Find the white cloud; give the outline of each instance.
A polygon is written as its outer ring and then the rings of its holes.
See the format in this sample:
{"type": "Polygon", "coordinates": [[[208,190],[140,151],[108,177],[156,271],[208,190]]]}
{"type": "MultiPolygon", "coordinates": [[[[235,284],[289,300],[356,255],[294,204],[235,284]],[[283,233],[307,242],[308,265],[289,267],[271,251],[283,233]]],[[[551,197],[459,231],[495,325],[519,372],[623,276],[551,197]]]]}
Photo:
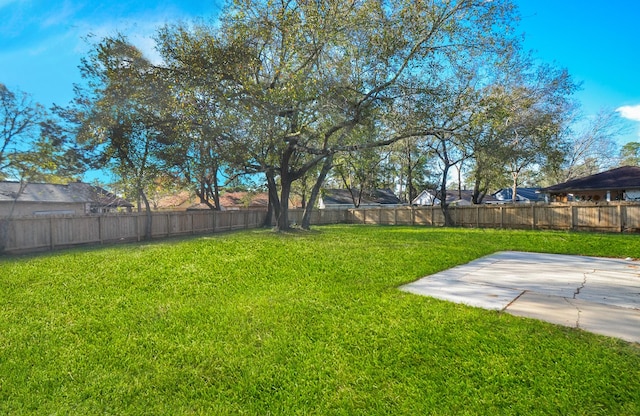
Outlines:
{"type": "Polygon", "coordinates": [[[616,109],[616,113],[617,112],[624,118],[635,121],[640,121],[640,105],[636,105],[634,106],[623,106],[616,109]]]}
{"type": "Polygon", "coordinates": [[[80,55],[86,54],[92,47],[92,42],[100,42],[103,38],[120,34],[124,35],[128,40],[142,52],[145,57],[155,64],[159,64],[163,61],[155,47],[155,42],[154,37],[158,28],[165,22],[160,20],[142,19],[143,23],[136,22],[131,19],[120,19],[122,20],[106,21],[98,25],[94,25],[84,22],[79,26],[73,29],[78,40],[74,49],[80,55]]]}

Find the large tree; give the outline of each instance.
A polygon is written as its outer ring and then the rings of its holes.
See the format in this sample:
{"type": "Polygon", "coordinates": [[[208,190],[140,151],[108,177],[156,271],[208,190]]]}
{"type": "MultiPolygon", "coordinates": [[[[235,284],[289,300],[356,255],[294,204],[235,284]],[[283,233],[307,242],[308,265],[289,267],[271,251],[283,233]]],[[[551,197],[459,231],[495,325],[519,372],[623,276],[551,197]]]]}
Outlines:
{"type": "Polygon", "coordinates": [[[546,171],[545,182],[549,185],[556,183],[565,182],[569,180],[594,174],[615,167],[619,161],[613,155],[618,153],[616,139],[624,133],[625,129],[618,114],[613,111],[603,109],[593,116],[585,117],[578,112],[576,107],[576,117],[567,117],[566,121],[567,151],[563,162],[559,169],[546,171]]]}
{"type": "MultiPolygon", "coordinates": [[[[504,169],[511,175],[512,191],[515,200],[520,180],[527,171],[557,170],[564,160],[568,147],[566,131],[566,121],[574,107],[570,97],[577,87],[566,70],[543,65],[541,66],[526,66],[520,71],[511,72],[505,83],[491,86],[484,100],[485,109],[484,120],[488,129],[489,141],[493,146],[493,150],[503,161],[504,169]]],[[[495,166],[492,162],[487,166],[495,166]]]]}
{"type": "MultiPolygon", "coordinates": [[[[398,124],[393,116],[396,103],[409,101],[417,94],[428,94],[441,75],[450,72],[452,60],[459,62],[458,55],[476,50],[499,52],[508,45],[508,25],[513,18],[511,1],[465,0],[440,2],[389,1],[370,0],[280,1],[236,0],[230,3],[217,26],[211,28],[167,27],[160,33],[160,50],[171,70],[198,82],[242,114],[242,126],[225,136],[226,144],[241,154],[246,168],[265,174],[279,229],[287,228],[288,201],[292,185],[337,152],[350,151],[386,145],[405,138],[430,135],[441,127],[420,123],[398,124]],[[377,135],[366,137],[361,133],[374,127],[377,135]]],[[[317,169],[319,181],[324,169],[317,169]]]]}
{"type": "Polygon", "coordinates": [[[34,103],[29,95],[23,92],[13,92],[0,82],[0,180],[10,175],[9,171],[12,170],[11,176],[16,176],[16,170],[20,171],[19,160],[19,155],[31,149],[38,136],[38,127],[44,119],[44,109],[41,105],[34,103]]]}
{"type": "Polygon", "coordinates": [[[62,183],[78,179],[84,171],[84,165],[83,152],[74,145],[72,135],[66,127],[63,118],[59,117],[59,108],[55,107],[50,111],[46,111],[42,105],[34,102],[29,94],[19,91],[13,92],[4,85],[0,83],[0,179],[10,179],[22,181],[36,181],[62,183]]]}
{"type": "Polygon", "coordinates": [[[620,153],[620,166],[640,166],[640,142],[629,142],[622,146],[620,153]]]}
{"type": "Polygon", "coordinates": [[[94,167],[101,168],[108,166],[117,174],[120,180],[138,199],[139,210],[144,204],[147,215],[147,237],[151,230],[151,208],[145,191],[166,169],[162,156],[165,152],[170,153],[175,141],[174,95],[165,79],[157,74],[156,69],[136,47],[132,46],[124,36],[118,35],[101,40],[81,65],[81,73],[86,82],[83,88],[78,87],[73,111],[68,112],[79,126],[76,133],[77,141],[94,153],[94,167]]]}

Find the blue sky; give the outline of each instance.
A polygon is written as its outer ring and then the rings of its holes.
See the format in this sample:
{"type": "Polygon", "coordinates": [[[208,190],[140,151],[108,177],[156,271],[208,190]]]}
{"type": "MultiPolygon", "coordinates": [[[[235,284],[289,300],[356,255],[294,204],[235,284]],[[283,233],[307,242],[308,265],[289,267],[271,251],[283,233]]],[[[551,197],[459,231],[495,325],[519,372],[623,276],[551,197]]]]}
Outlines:
{"type": "Polygon", "coordinates": [[[630,132],[619,139],[620,145],[630,141],[640,141],[640,34],[638,27],[640,16],[640,0],[515,0],[520,8],[521,20],[519,28],[525,33],[525,47],[535,51],[535,55],[542,60],[568,69],[574,80],[582,83],[582,88],[576,95],[587,116],[596,114],[600,109],[616,110],[625,120],[630,132]]]}
{"type": "MultiPolygon", "coordinates": [[[[144,50],[153,53],[151,37],[155,28],[167,22],[189,19],[196,17],[209,18],[219,10],[220,0],[169,0],[161,1],[139,0],[100,1],[94,0],[0,0],[0,81],[13,90],[19,89],[32,95],[33,99],[49,107],[53,103],[64,105],[72,98],[72,84],[79,81],[78,64],[89,48],[83,38],[92,33],[98,38],[114,34],[118,31],[129,34],[131,40],[144,50]]],[[[519,27],[525,34],[525,47],[532,50],[542,60],[568,69],[576,81],[582,82],[582,90],[576,94],[587,116],[595,114],[601,109],[617,110],[630,128],[628,134],[620,138],[621,144],[631,141],[640,141],[640,34],[637,27],[640,16],[640,0],[515,0],[520,8],[522,19],[519,27]]]]}

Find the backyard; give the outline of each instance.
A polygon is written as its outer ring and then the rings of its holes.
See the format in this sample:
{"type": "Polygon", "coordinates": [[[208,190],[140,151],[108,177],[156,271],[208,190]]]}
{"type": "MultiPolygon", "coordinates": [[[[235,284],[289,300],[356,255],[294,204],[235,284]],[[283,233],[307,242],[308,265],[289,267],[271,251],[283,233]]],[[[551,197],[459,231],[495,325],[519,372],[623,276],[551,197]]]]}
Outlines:
{"type": "Polygon", "coordinates": [[[558,232],[338,225],[317,227],[311,232],[275,233],[269,230],[251,230],[207,236],[69,250],[36,255],[0,257],[0,414],[132,414],[136,415],[225,414],[342,414],[346,415],[403,414],[640,414],[640,346],[615,339],[528,319],[410,294],[397,289],[400,285],[503,249],[610,257],[640,257],[640,235],[558,232]]]}

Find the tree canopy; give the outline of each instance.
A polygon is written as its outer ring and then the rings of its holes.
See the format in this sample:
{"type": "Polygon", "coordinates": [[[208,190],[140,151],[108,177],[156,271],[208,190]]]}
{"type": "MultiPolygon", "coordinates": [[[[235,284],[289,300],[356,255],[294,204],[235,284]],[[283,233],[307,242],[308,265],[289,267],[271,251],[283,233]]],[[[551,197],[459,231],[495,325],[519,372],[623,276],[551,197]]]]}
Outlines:
{"type": "Polygon", "coordinates": [[[0,83],[0,180],[8,179],[22,181],[36,181],[61,182],[78,179],[84,168],[83,152],[74,145],[73,137],[68,133],[55,113],[48,112],[42,105],[34,102],[29,94],[19,91],[12,91],[6,86],[0,83]]]}
{"type": "MultiPolygon", "coordinates": [[[[258,172],[265,175],[279,228],[286,228],[288,202],[292,184],[338,152],[350,152],[387,145],[406,138],[425,136],[451,129],[423,116],[426,109],[413,103],[434,103],[447,96],[451,78],[469,58],[478,55],[497,57],[511,47],[510,24],[513,20],[513,5],[507,1],[450,1],[446,2],[384,1],[266,1],[238,0],[230,3],[219,24],[213,27],[177,25],[164,27],[159,33],[159,50],[165,61],[167,70],[185,91],[195,91],[199,100],[205,97],[217,100],[236,121],[235,126],[226,125],[216,137],[230,165],[245,172],[258,172]]],[[[307,206],[313,206],[315,201],[308,201],[307,206]]]]}
{"type": "Polygon", "coordinates": [[[398,180],[409,201],[417,194],[416,184],[439,182],[440,193],[446,194],[451,169],[457,169],[461,187],[463,171],[474,186],[476,203],[490,187],[509,179],[516,188],[525,170],[558,171],[569,148],[566,121],[572,111],[570,97],[577,86],[565,70],[537,64],[522,50],[517,30],[517,9],[511,0],[388,1],[384,0],[231,0],[214,23],[188,22],[168,24],[158,29],[155,40],[161,62],[152,63],[121,34],[99,40],[80,68],[86,81],[69,113],[77,124],[77,141],[94,152],[93,160],[114,170],[146,202],[145,188],[167,178],[191,186],[212,209],[219,209],[218,195],[222,182],[242,175],[261,176],[269,192],[270,207],[279,229],[289,228],[287,212],[292,191],[299,190],[307,210],[313,209],[322,184],[329,178],[342,178],[343,185],[359,191],[398,180]]]}

